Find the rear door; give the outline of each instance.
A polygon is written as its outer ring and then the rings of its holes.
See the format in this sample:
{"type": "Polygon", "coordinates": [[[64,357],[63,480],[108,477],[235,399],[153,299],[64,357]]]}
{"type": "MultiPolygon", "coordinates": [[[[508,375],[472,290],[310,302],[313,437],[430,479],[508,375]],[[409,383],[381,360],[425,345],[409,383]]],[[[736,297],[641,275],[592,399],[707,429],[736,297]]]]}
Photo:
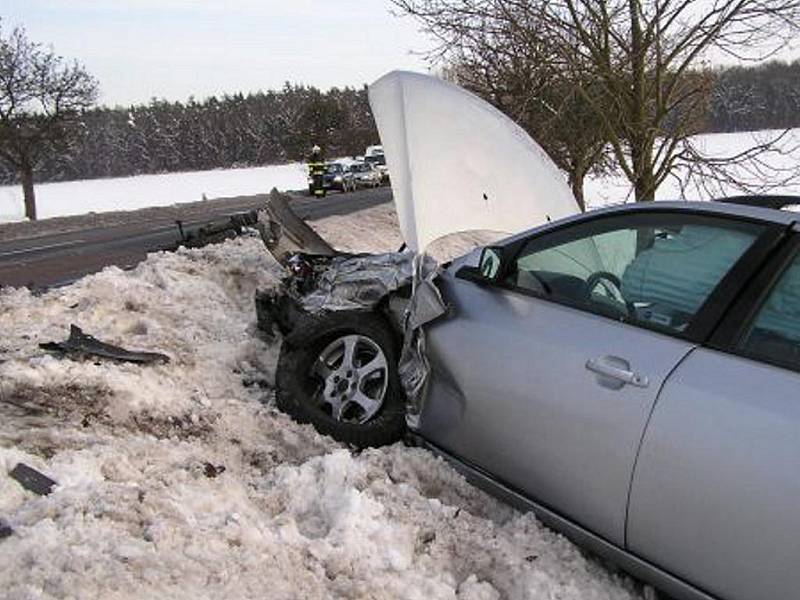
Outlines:
{"type": "Polygon", "coordinates": [[[428,354],[434,371],[420,421],[420,430],[428,439],[616,544],[623,545],[628,491],[641,436],[661,386],[674,367],[696,346],[692,339],[718,286],[764,230],[752,223],[737,223],[718,218],[659,211],[634,215],[623,214],[588,220],[533,237],[520,248],[499,286],[488,286],[456,277],[444,277],[444,294],[454,305],[456,318],[436,324],[427,331],[428,354]]]}
{"type": "Polygon", "coordinates": [[[713,339],[710,347],[698,348],[669,377],[647,428],[632,484],[628,531],[628,549],[715,595],[732,600],[758,599],[773,600],[797,597],[800,584],[800,346],[800,242],[794,237],[743,295],[713,339]]]}

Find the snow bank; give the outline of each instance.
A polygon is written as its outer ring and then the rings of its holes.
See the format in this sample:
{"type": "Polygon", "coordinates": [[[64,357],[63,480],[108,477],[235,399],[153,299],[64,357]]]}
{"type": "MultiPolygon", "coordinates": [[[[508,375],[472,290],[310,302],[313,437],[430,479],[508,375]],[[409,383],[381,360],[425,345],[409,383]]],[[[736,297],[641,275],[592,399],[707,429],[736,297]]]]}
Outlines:
{"type": "MultiPolygon", "coordinates": [[[[274,411],[271,404],[277,346],[255,336],[254,290],[275,284],[280,270],[256,238],[241,238],[215,247],[154,255],[129,273],[113,268],[37,297],[25,289],[0,291],[0,513],[17,532],[0,543],[0,591],[8,599],[95,598],[268,598],[272,599],[379,598],[492,600],[500,598],[582,600],[638,598],[634,585],[588,560],[569,541],[539,525],[532,516],[516,513],[473,488],[442,461],[421,450],[397,446],[355,453],[274,411]],[[135,349],[159,350],[173,358],[167,365],[140,366],[54,358],[38,349],[39,342],[65,338],[72,322],[103,339],[135,349]],[[5,474],[20,460],[53,477],[60,484],[49,497],[33,496],[5,474]]],[[[348,229],[339,217],[318,226],[344,232],[366,222],[370,237],[379,222],[387,239],[395,235],[385,211],[375,210],[351,217],[348,229]]],[[[333,242],[356,244],[352,234],[333,242]]]]}
{"type": "MultiPolygon", "coordinates": [[[[274,187],[283,190],[304,189],[307,185],[306,166],[297,162],[292,164],[251,168],[189,172],[40,184],[36,186],[37,204],[40,218],[122,210],[134,210],[140,208],[198,201],[205,198],[231,197],[269,192],[274,187]]],[[[24,217],[21,185],[13,186],[0,186],[0,221],[20,220],[24,217]]]]}

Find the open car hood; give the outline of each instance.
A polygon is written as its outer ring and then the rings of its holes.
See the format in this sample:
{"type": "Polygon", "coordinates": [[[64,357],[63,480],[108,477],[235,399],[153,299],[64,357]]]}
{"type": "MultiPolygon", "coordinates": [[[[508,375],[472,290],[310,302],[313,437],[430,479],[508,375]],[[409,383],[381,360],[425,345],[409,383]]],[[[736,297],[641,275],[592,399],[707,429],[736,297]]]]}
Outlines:
{"type": "Polygon", "coordinates": [[[434,240],[452,233],[481,230],[512,234],[578,212],[578,206],[561,172],[543,150],[528,134],[505,115],[481,99],[459,87],[437,78],[412,72],[394,71],[382,77],[369,87],[369,100],[378,127],[388,166],[402,235],[409,248],[420,253],[434,240]]]}

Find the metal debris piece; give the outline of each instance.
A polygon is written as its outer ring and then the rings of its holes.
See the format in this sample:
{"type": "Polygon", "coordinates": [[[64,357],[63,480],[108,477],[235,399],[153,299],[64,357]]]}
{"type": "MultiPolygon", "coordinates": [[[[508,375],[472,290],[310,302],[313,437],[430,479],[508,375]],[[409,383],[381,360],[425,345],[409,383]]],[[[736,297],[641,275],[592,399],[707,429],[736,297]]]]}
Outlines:
{"type": "Polygon", "coordinates": [[[187,229],[181,220],[176,221],[180,236],[180,240],[173,246],[168,249],[173,251],[182,246],[188,248],[197,248],[235,238],[243,234],[246,228],[256,226],[259,217],[256,210],[229,215],[223,219],[209,222],[199,227],[187,229]]]}
{"type": "Polygon", "coordinates": [[[80,356],[89,355],[121,361],[145,364],[157,362],[169,362],[169,357],[164,354],[153,352],[130,351],[120,347],[100,341],[92,336],[84,333],[79,327],[73,324],[70,328],[70,334],[67,340],[60,342],[49,342],[40,344],[40,348],[45,350],[80,356]]]}
{"type": "Polygon", "coordinates": [[[289,256],[299,253],[306,253],[321,256],[334,256],[337,252],[307,224],[293,212],[289,205],[290,196],[273,188],[269,196],[265,209],[258,212],[258,221],[255,226],[259,232],[265,245],[272,255],[283,265],[289,256]]]}
{"type": "Polygon", "coordinates": [[[4,539],[11,536],[14,532],[10,525],[0,518],[0,540],[4,539]]]}
{"type": "Polygon", "coordinates": [[[215,478],[219,475],[226,471],[226,467],[223,465],[216,465],[216,466],[209,462],[204,462],[204,475],[209,478],[215,478]]]}
{"type": "Polygon", "coordinates": [[[22,463],[18,463],[8,475],[14,479],[27,490],[42,496],[49,495],[58,483],[38,471],[22,463]]]}

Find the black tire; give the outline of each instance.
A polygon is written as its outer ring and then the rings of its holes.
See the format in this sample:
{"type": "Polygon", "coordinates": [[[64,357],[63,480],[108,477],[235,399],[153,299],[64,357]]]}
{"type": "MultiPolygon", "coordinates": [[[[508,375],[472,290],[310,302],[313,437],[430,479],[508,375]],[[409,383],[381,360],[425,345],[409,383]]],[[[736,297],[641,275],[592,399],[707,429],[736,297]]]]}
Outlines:
{"type": "Polygon", "coordinates": [[[397,370],[398,346],[397,340],[385,319],[373,313],[352,311],[338,311],[315,317],[309,317],[302,322],[284,339],[277,366],[276,383],[276,401],[278,408],[302,423],[311,423],[318,432],[330,436],[339,441],[359,447],[371,447],[391,444],[401,439],[405,431],[405,399],[399,380],[397,370]],[[353,334],[367,337],[378,345],[385,355],[387,366],[386,372],[387,386],[382,405],[370,419],[363,423],[353,423],[337,420],[317,404],[316,394],[323,379],[311,374],[313,366],[325,348],[340,337],[353,334]]]}

